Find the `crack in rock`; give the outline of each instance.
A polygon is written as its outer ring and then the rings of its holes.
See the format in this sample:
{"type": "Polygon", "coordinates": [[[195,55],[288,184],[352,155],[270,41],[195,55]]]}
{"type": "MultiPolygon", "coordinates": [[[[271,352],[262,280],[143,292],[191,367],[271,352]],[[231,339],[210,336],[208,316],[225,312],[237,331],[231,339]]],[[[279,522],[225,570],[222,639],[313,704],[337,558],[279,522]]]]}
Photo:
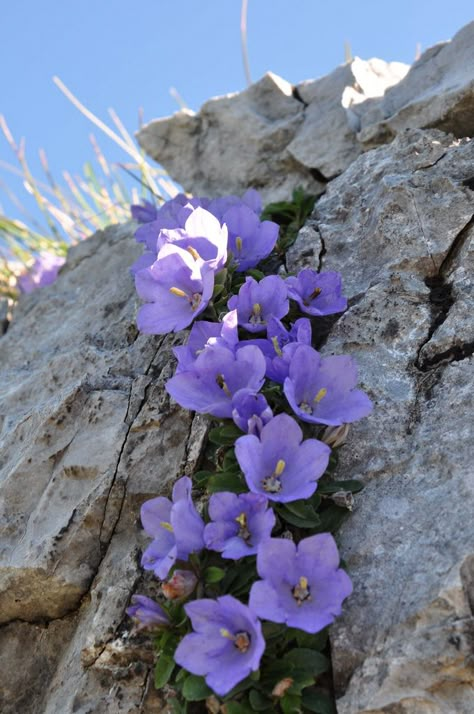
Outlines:
{"type": "Polygon", "coordinates": [[[445,323],[456,300],[453,282],[448,282],[446,276],[456,263],[465,244],[470,238],[471,231],[474,226],[474,214],[454,238],[436,274],[426,278],[425,283],[430,290],[429,299],[431,310],[431,323],[429,327],[427,336],[419,346],[415,361],[415,367],[421,371],[426,371],[443,364],[464,359],[472,354],[472,341],[468,340],[459,344],[453,344],[440,352],[429,356],[423,354],[427,345],[429,345],[437,330],[445,323]]]}

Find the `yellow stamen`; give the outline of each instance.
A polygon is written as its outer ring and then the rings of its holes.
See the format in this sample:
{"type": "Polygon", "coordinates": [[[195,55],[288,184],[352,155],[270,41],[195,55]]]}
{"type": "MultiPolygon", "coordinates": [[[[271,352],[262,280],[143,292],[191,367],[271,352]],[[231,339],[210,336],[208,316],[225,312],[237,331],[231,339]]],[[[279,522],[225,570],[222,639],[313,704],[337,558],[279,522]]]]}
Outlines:
{"type": "Polygon", "coordinates": [[[227,396],[231,397],[232,395],[224,379],[223,375],[218,374],[216,378],[216,382],[218,385],[224,392],[227,396]]]}
{"type": "Polygon", "coordinates": [[[314,402],[318,403],[325,397],[327,393],[327,389],[325,388],[321,388],[318,392],[316,396],[314,398],[314,402]]]}
{"type": "Polygon", "coordinates": [[[201,257],[197,251],[192,247],[188,247],[187,250],[195,260],[200,260],[201,258],[201,257]]]}
{"type": "Polygon", "coordinates": [[[282,351],[280,347],[279,348],[278,340],[276,336],[275,336],[271,338],[272,343],[274,347],[274,349],[277,355],[280,357],[282,356],[282,351]]]}
{"type": "Polygon", "coordinates": [[[261,308],[260,304],[256,303],[253,306],[253,307],[252,311],[255,316],[260,316],[261,314],[261,308]]]}
{"type": "Polygon", "coordinates": [[[173,531],[172,525],[168,522],[162,521],[161,523],[160,521],[160,526],[166,530],[167,530],[172,533],[173,531]]]}
{"type": "Polygon", "coordinates": [[[220,631],[221,636],[226,638],[227,639],[234,640],[234,637],[230,631],[225,628],[221,628],[220,631]]]}
{"type": "Polygon", "coordinates": [[[286,464],[286,462],[284,460],[280,459],[277,463],[275,470],[275,472],[274,472],[276,476],[280,476],[283,472],[285,468],[286,464]]]}
{"type": "Polygon", "coordinates": [[[168,291],[175,295],[181,297],[187,297],[187,294],[182,290],[176,287],[171,287],[168,291]]]}
{"type": "Polygon", "coordinates": [[[293,596],[297,603],[299,608],[304,602],[308,602],[312,601],[312,597],[308,583],[308,579],[304,576],[300,576],[298,583],[292,590],[293,596]]]}
{"type": "Polygon", "coordinates": [[[236,246],[239,253],[242,251],[243,243],[242,238],[239,236],[237,236],[235,240],[236,246]]]}
{"type": "Polygon", "coordinates": [[[243,528],[247,526],[246,514],[242,512],[239,516],[235,518],[235,521],[243,528]]]}
{"type": "Polygon", "coordinates": [[[308,587],[308,581],[306,577],[302,576],[299,579],[299,584],[302,589],[302,590],[306,590],[308,587]]]}

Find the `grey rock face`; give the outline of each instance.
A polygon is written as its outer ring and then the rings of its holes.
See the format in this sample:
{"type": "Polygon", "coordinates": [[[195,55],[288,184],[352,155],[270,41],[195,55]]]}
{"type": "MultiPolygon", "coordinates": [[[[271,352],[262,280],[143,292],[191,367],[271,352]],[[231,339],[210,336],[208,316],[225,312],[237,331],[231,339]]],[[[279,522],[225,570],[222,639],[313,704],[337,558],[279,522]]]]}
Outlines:
{"type": "Polygon", "coordinates": [[[303,124],[288,147],[289,152],[301,163],[311,169],[316,169],[328,179],[340,174],[363,151],[355,136],[360,126],[357,110],[363,111],[366,99],[383,96],[387,88],[399,82],[408,72],[408,65],[395,62],[389,63],[376,59],[366,61],[356,58],[353,62],[339,67],[330,74],[320,79],[303,83],[297,86],[296,91],[306,104],[303,124]]]}
{"type": "Polygon", "coordinates": [[[381,96],[385,88],[394,84],[409,68],[399,63],[386,63],[380,60],[356,60],[349,65],[340,67],[323,79],[299,85],[295,92],[288,82],[270,73],[243,92],[214,99],[204,104],[198,115],[188,110],[181,111],[169,118],[154,120],[137,133],[138,142],[148,154],[163,165],[186,190],[202,195],[212,194],[242,193],[250,186],[260,190],[266,201],[287,199],[297,185],[317,195],[324,190],[325,180],[343,170],[361,151],[342,102],[344,93],[346,105],[350,106],[368,97],[381,96]]]}
{"type": "Polygon", "coordinates": [[[385,142],[407,127],[435,127],[461,138],[474,135],[474,21],[459,31],[450,42],[440,43],[428,49],[412,67],[403,81],[387,90],[384,97],[380,101],[368,102],[360,116],[361,128],[357,138],[366,147],[374,146],[385,142]]]}
{"type": "Polygon", "coordinates": [[[474,136],[474,21],[462,29],[452,40],[429,48],[412,67],[397,62],[387,63],[378,59],[364,61],[358,58],[320,79],[304,82],[293,88],[281,78],[270,74],[243,92],[213,99],[205,104],[197,114],[188,110],[179,112],[171,117],[152,121],[137,133],[141,147],[153,158],[162,164],[185,189],[197,194],[243,193],[250,185],[261,190],[266,201],[286,200],[294,188],[300,185],[318,196],[324,189],[325,181],[339,175],[364,151],[392,140],[407,128],[438,128],[459,137],[474,136]]]}
{"type": "Polygon", "coordinates": [[[229,95],[206,102],[199,113],[183,110],[169,118],[156,120],[145,126],[137,134],[138,141],[147,153],[162,164],[184,188],[198,195],[222,195],[228,193],[242,193],[250,186],[260,190],[265,199],[270,195],[285,198],[291,193],[295,179],[310,192],[322,193],[324,184],[314,179],[306,167],[297,163],[286,148],[303,122],[304,105],[293,96],[291,84],[270,72],[261,80],[240,94],[229,95]]]}
{"type": "Polygon", "coordinates": [[[470,240],[474,234],[474,193],[469,187],[474,167],[474,141],[458,141],[437,131],[408,131],[391,144],[363,155],[329,187],[292,249],[288,262],[291,270],[305,265],[309,234],[317,237],[316,245],[323,244],[322,269],[341,271],[351,306],[334,327],[324,348],[324,353],[352,353],[358,361],[361,381],[376,402],[373,415],[353,426],[348,444],[342,449],[338,477],[362,479],[366,485],[340,535],[341,550],[354,583],[354,593],[332,631],[332,653],[339,713],[466,714],[473,711],[473,639],[474,455],[472,446],[473,370],[472,300],[473,294],[472,248],[470,240]]]}
{"type": "MultiPolygon", "coordinates": [[[[319,194],[337,172],[287,257],[289,270],[307,265],[341,272],[351,305],[330,332],[324,353],[348,353],[357,357],[361,383],[375,401],[373,416],[355,425],[341,455],[338,478],[360,478],[367,484],[339,538],[355,590],[332,634],[332,653],[339,714],[469,714],[473,711],[474,491],[472,440],[473,322],[474,142],[433,130],[404,130],[411,124],[469,133],[471,87],[468,72],[474,27],[471,23],[449,43],[428,50],[403,80],[406,67],[356,60],[325,78],[293,87],[271,75],[241,94],[210,101],[197,116],[185,112],[145,127],[139,139],[186,188],[202,194],[240,193],[251,185],[263,189],[265,200],[285,198],[297,184],[319,194]]],[[[154,690],[150,674],[153,657],[149,640],[131,631],[125,611],[133,591],[154,595],[157,584],[138,567],[144,537],[137,520],[141,503],[151,496],[168,493],[174,480],[197,465],[206,435],[206,421],[170,404],[163,385],[172,373],[171,349],[181,336],[153,337],[136,334],[135,317],[138,301],[127,268],[139,254],[130,225],[110,228],[72,250],[56,284],[22,298],[0,346],[1,381],[0,396],[0,651],[5,654],[0,675],[0,710],[6,714],[106,714],[162,711],[164,701],[154,690]]]]}
{"type": "Polygon", "coordinates": [[[192,469],[206,429],[200,420],[170,404],[162,386],[173,370],[170,349],[177,336],[163,338],[138,335],[135,326],[137,299],[128,268],[140,252],[130,226],[110,228],[73,249],[56,284],[22,298],[7,333],[0,341],[2,384],[0,403],[0,488],[2,548],[0,564],[0,646],[5,655],[0,676],[0,710],[6,714],[66,714],[70,712],[101,712],[158,711],[159,699],[149,680],[150,650],[146,640],[130,633],[130,622],[123,612],[137,586],[144,593],[151,587],[143,582],[138,559],[143,536],[138,524],[139,507],[145,499],[166,491],[183,469],[192,469]]]}

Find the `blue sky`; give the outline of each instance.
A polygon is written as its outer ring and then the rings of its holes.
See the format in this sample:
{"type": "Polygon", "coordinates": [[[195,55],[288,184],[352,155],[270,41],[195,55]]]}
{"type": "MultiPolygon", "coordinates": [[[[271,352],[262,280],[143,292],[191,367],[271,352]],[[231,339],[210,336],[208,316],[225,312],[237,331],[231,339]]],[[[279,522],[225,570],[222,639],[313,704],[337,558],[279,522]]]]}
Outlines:
{"type": "MultiPolygon", "coordinates": [[[[2,41],[0,47],[0,113],[4,114],[16,139],[25,136],[28,160],[36,170],[38,148],[45,148],[54,174],[66,169],[76,174],[86,160],[94,158],[88,139],[92,127],[62,95],[50,79],[56,73],[93,112],[106,119],[107,107],[113,107],[131,132],[137,128],[138,107],[143,107],[145,121],[170,114],[178,108],[168,89],[174,85],[190,107],[196,109],[209,97],[245,88],[245,79],[241,57],[239,28],[241,0],[173,0],[142,0],[141,4],[122,0],[66,2],[62,0],[17,0],[2,7],[2,41]]],[[[253,80],[270,70],[293,82],[324,75],[344,60],[344,43],[349,41],[353,53],[365,59],[375,56],[412,63],[418,42],[423,49],[451,36],[474,17],[473,0],[452,0],[448,6],[440,0],[400,0],[396,4],[373,0],[358,2],[351,0],[249,0],[248,49],[253,80]]],[[[94,130],[109,158],[120,162],[125,157],[94,130]]],[[[6,141],[0,135],[0,160],[13,160],[6,141]]],[[[18,193],[22,188],[0,168],[0,180],[6,181],[18,193]]],[[[0,195],[0,200],[8,210],[8,203],[0,195]]]]}

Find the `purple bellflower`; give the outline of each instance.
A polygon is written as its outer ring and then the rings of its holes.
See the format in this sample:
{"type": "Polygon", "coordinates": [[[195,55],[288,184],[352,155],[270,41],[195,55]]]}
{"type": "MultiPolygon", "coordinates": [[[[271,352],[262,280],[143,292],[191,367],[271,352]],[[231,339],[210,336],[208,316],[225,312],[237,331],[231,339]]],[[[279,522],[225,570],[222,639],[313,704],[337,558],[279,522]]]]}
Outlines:
{"type": "Polygon", "coordinates": [[[289,302],[285,283],[279,276],[270,275],[257,282],[253,277],[247,277],[238,294],[231,297],[227,304],[230,310],[237,309],[238,323],[250,332],[260,332],[266,330],[269,320],[273,317],[280,318],[286,315],[289,309],[289,302]]]}
{"type": "Polygon", "coordinates": [[[40,254],[36,259],[33,265],[26,274],[20,275],[17,279],[17,284],[21,293],[30,293],[37,289],[54,283],[58,275],[59,270],[64,264],[66,259],[53,254],[44,252],[40,254]]]}
{"type": "Polygon", "coordinates": [[[130,274],[134,277],[138,272],[147,268],[151,267],[156,260],[157,256],[156,252],[147,251],[137,258],[133,265],[129,268],[130,274]]]}
{"type": "Polygon", "coordinates": [[[293,354],[289,368],[289,374],[284,383],[284,393],[295,414],[304,421],[336,426],[355,421],[368,415],[372,409],[372,402],[363,391],[354,389],[357,382],[357,365],[351,357],[343,355],[321,358],[320,354],[310,346],[302,345],[293,354]]]}
{"type": "Polygon", "coordinates": [[[352,584],[346,572],[339,568],[339,554],[333,537],[327,533],[321,533],[301,540],[297,547],[292,541],[285,539],[269,539],[260,546],[257,557],[257,569],[262,580],[254,583],[250,592],[249,607],[258,617],[300,629],[315,634],[334,621],[335,617],[341,614],[343,600],[352,593],[352,584]]]}
{"type": "Polygon", "coordinates": [[[243,198],[233,195],[229,195],[211,200],[208,204],[207,209],[223,223],[223,217],[227,210],[234,206],[244,206],[250,209],[258,216],[262,213],[262,203],[260,195],[255,189],[248,189],[242,197],[243,198]]]}
{"type": "Polygon", "coordinates": [[[248,389],[240,389],[234,396],[232,402],[232,418],[235,424],[244,432],[259,437],[263,426],[273,418],[273,413],[263,394],[257,393],[256,391],[248,389]]]}
{"type": "Polygon", "coordinates": [[[311,324],[309,318],[298,318],[291,326],[288,331],[279,319],[273,318],[268,322],[267,337],[273,344],[276,352],[278,346],[281,350],[287,344],[296,342],[304,344],[311,344],[312,335],[311,324]]]}
{"type": "Polygon", "coordinates": [[[155,219],[138,228],[134,235],[137,242],[145,244],[148,250],[157,254],[157,241],[159,233],[163,229],[183,228],[187,219],[194,209],[201,205],[202,201],[197,198],[189,198],[183,194],[178,194],[177,196],[163,204],[156,212],[155,219]]]}
{"type": "Polygon", "coordinates": [[[204,532],[204,539],[207,549],[221,552],[223,558],[236,559],[255,554],[263,541],[268,539],[275,524],[275,516],[272,509],[267,508],[268,502],[266,498],[258,494],[246,493],[239,495],[227,492],[220,492],[211,496],[209,503],[209,516],[213,522],[206,525],[204,532]]]}
{"type": "Polygon", "coordinates": [[[252,672],[257,670],[265,648],[260,622],[250,609],[232,596],[226,595],[213,600],[209,599],[196,600],[187,604],[184,608],[192,623],[194,631],[184,637],[178,646],[174,655],[176,663],[193,674],[204,676],[207,684],[217,695],[224,696],[236,685],[252,672]]]}
{"type": "Polygon", "coordinates": [[[143,595],[132,595],[131,604],[126,610],[127,615],[135,620],[139,629],[150,629],[168,627],[170,623],[169,617],[162,607],[153,600],[143,595]]]}
{"type": "Polygon", "coordinates": [[[166,383],[166,390],[182,407],[202,413],[207,413],[219,417],[232,417],[232,399],[234,394],[241,389],[248,388],[257,391],[263,386],[265,371],[265,360],[263,354],[257,347],[251,346],[243,347],[235,353],[231,350],[221,346],[213,346],[207,348],[199,355],[189,370],[179,372],[166,383]]]}
{"type": "Polygon", "coordinates": [[[302,312],[315,316],[320,316],[343,312],[347,307],[347,300],[342,294],[342,286],[341,275],[337,272],[327,272],[319,273],[310,269],[304,269],[299,272],[297,277],[288,277],[286,281],[289,297],[298,303],[302,312]]]}
{"type": "Polygon", "coordinates": [[[222,226],[217,218],[208,211],[198,206],[190,213],[185,222],[184,228],[162,229],[159,234],[157,241],[158,257],[164,245],[171,243],[189,251],[195,259],[203,260],[214,270],[218,271],[224,267],[227,259],[227,252],[228,234],[226,226],[222,226]]]}
{"type": "Polygon", "coordinates": [[[253,435],[246,435],[238,438],[235,444],[235,453],[249,488],[254,493],[259,493],[274,501],[287,502],[311,497],[317,487],[317,481],[327,468],[331,449],[326,444],[314,439],[303,440],[303,434],[300,427],[293,418],[286,414],[281,414],[276,416],[263,427],[259,438],[253,435]]]}
{"type": "Polygon", "coordinates": [[[191,498],[191,480],[187,477],[182,477],[176,483],[173,489],[172,501],[164,497],[159,497],[146,501],[141,508],[141,520],[146,533],[154,539],[143,553],[141,564],[145,570],[152,570],[159,579],[164,580],[177,560],[187,561],[190,553],[202,550],[204,546],[203,536],[204,522],[197,512],[191,498]]]}
{"type": "Polygon", "coordinates": [[[158,212],[156,206],[152,203],[146,200],[144,200],[142,204],[132,204],[130,208],[132,218],[138,222],[143,224],[151,222],[156,220],[158,212]]]}
{"type": "Polygon", "coordinates": [[[215,345],[226,347],[233,351],[238,342],[237,315],[235,310],[228,313],[223,317],[222,322],[217,322],[197,321],[192,327],[188,339],[187,344],[173,348],[173,352],[178,361],[176,373],[190,369],[194,363],[197,357],[206,347],[215,345]]]}
{"type": "Polygon", "coordinates": [[[268,221],[261,222],[254,211],[244,205],[234,205],[225,212],[222,220],[229,230],[229,249],[232,253],[239,273],[254,267],[271,253],[277,241],[279,229],[278,224],[268,221]]]}
{"type": "Polygon", "coordinates": [[[161,249],[159,258],[148,268],[139,271],[134,278],[138,295],[148,303],[140,308],[137,317],[138,330],[147,334],[162,334],[183,329],[189,325],[206,307],[212,296],[214,284],[214,271],[201,261],[196,261],[188,251],[173,245],[167,245],[161,249]]]}
{"type": "Polygon", "coordinates": [[[273,318],[268,322],[266,346],[263,350],[266,358],[267,366],[266,377],[278,383],[282,384],[288,375],[289,367],[296,345],[301,344],[311,344],[312,334],[310,321],[306,318],[299,318],[292,326],[288,332],[279,319],[273,318]]]}

